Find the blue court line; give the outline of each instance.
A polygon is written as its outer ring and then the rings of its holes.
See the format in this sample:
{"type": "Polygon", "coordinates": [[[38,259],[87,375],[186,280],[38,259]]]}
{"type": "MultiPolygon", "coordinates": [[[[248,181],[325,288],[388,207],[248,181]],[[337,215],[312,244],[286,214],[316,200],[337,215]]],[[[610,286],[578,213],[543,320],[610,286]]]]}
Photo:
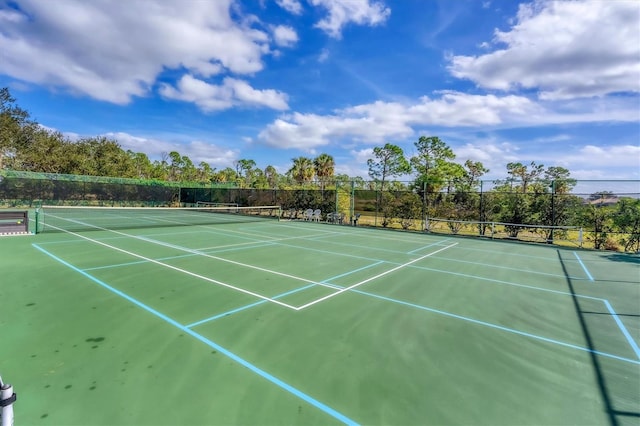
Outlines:
{"type": "Polygon", "coordinates": [[[343,273],[326,279],[320,282],[324,284],[339,278],[341,278],[348,275],[365,270],[372,267],[385,263],[385,261],[378,261],[374,263],[364,266],[360,268],[343,273]]]}
{"type": "Polygon", "coordinates": [[[222,313],[187,325],[184,327],[190,328],[195,327],[202,324],[213,321],[217,319],[221,318],[246,309],[263,304],[268,302],[265,300],[259,300],[259,301],[228,311],[222,313]]]}
{"type": "MultiPolygon", "coordinates": [[[[193,323],[186,326],[187,327],[194,327],[232,314],[238,312],[266,303],[266,300],[261,300],[256,302],[239,307],[234,309],[193,323]]],[[[346,276],[353,273],[375,266],[384,262],[381,261],[376,263],[359,268],[327,279],[319,283],[328,284],[331,280],[346,276]]],[[[318,285],[314,283],[274,296],[273,299],[279,298],[302,291],[318,285]]]]}
{"type": "Polygon", "coordinates": [[[31,244],[37,249],[60,263],[77,272],[111,292],[117,295],[175,327],[235,361],[236,362],[281,388],[314,406],[334,418],[348,425],[358,425],[356,422],[319,401],[252,364],[232,352],[181,324],[164,314],[139,301],[131,296],[111,286],[74,266],[35,244],[31,244]]]}
{"type": "Polygon", "coordinates": [[[581,266],[588,277],[590,281],[594,281],[593,277],[591,275],[587,269],[583,262],[578,255],[577,252],[574,251],[573,253],[576,258],[581,266]]]}
{"type": "Polygon", "coordinates": [[[422,250],[428,248],[439,245],[439,244],[444,243],[450,240],[451,240],[451,238],[447,238],[447,239],[437,242],[421,247],[418,248],[411,251],[405,252],[408,254],[414,254],[414,253],[422,250]]]}
{"type": "MultiPolygon", "coordinates": [[[[439,259],[459,263],[475,265],[483,266],[491,268],[515,271],[540,275],[548,276],[565,279],[568,276],[564,274],[555,274],[537,271],[538,270],[526,270],[518,268],[513,268],[505,266],[496,265],[480,262],[476,262],[461,260],[456,258],[452,258],[443,256],[434,256],[433,259],[439,259]]],[[[576,280],[584,280],[584,277],[577,277],[569,276],[569,278],[576,280]]]]}
{"type": "Polygon", "coordinates": [[[637,357],[640,359],[640,349],[635,341],[629,333],[624,325],[613,308],[610,304],[608,300],[603,300],[604,304],[612,315],[618,326],[624,335],[634,351],[637,357]]]}
{"type": "Polygon", "coordinates": [[[455,314],[395,299],[355,289],[352,289],[353,292],[391,302],[419,309],[446,316],[466,321],[491,328],[539,340],[558,345],[615,359],[622,361],[640,365],[640,361],[630,359],[607,353],[598,351],[537,335],[498,325],[455,314]]]}
{"type": "MultiPolygon", "coordinates": [[[[197,326],[232,314],[249,308],[263,304],[269,302],[266,300],[261,300],[256,302],[246,305],[234,309],[199,321],[187,325],[185,326],[189,328],[197,326]]],[[[308,285],[289,291],[277,295],[271,298],[276,299],[305,290],[317,285],[315,284],[308,284],[308,285]]]]}
{"type": "MultiPolygon", "coordinates": [[[[567,295],[572,295],[569,293],[537,287],[518,284],[479,276],[462,274],[450,271],[424,267],[415,265],[409,265],[408,268],[412,268],[463,276],[467,278],[475,278],[495,283],[517,286],[528,288],[541,291],[550,292],[567,295]]],[[[336,253],[331,251],[284,243],[279,242],[275,242],[275,245],[295,248],[320,253],[336,255],[336,253]]],[[[373,262],[380,261],[393,265],[400,265],[401,263],[369,257],[349,254],[350,253],[341,253],[340,256],[348,257],[358,259],[373,261],[373,262]]],[[[548,275],[548,274],[535,271],[526,271],[513,268],[514,271],[525,272],[535,274],[548,275]]],[[[493,265],[485,265],[491,268],[501,269],[504,267],[493,265]]],[[[575,296],[588,298],[588,296],[575,295],[575,296]]],[[[565,275],[557,276],[565,279],[565,275]]],[[[585,279],[583,278],[573,278],[576,279],[585,279]]],[[[364,248],[361,246],[355,246],[357,247],[364,248]]]]}

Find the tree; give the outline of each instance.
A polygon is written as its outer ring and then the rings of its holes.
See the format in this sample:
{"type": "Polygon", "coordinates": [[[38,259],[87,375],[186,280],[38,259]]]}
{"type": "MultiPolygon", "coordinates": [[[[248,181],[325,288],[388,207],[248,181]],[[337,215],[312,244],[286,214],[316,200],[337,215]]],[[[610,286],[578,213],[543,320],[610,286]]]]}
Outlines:
{"type": "Polygon", "coordinates": [[[169,181],[180,181],[180,173],[184,164],[183,157],[176,151],[172,151],[168,154],[171,161],[169,168],[169,181]]]}
{"type": "MultiPolygon", "coordinates": [[[[581,201],[577,196],[570,195],[571,190],[576,186],[576,179],[571,179],[569,170],[563,167],[551,166],[544,171],[544,178],[540,181],[536,187],[536,193],[530,209],[538,213],[537,223],[554,226],[561,226],[566,225],[569,221],[571,212],[575,212],[581,201]]],[[[556,232],[555,228],[551,228],[547,233],[547,241],[552,244],[556,232]]],[[[531,217],[536,217],[533,213],[531,217]]]]}
{"type": "Polygon", "coordinates": [[[609,239],[609,233],[613,231],[613,223],[612,218],[614,213],[612,208],[607,206],[588,205],[578,212],[577,223],[584,226],[592,232],[586,237],[592,241],[596,250],[598,250],[606,246],[609,239]]]}
{"type": "Polygon", "coordinates": [[[300,184],[304,184],[312,181],[315,173],[313,161],[309,158],[303,156],[292,159],[294,165],[288,170],[287,174],[300,184]]]}
{"type": "Polygon", "coordinates": [[[519,180],[522,193],[527,193],[528,185],[542,174],[544,170],[544,165],[538,165],[533,162],[531,162],[529,166],[524,165],[518,162],[511,162],[507,164],[507,173],[512,176],[508,180],[512,185],[519,180]]]}
{"type": "Polygon", "coordinates": [[[204,183],[210,183],[213,179],[213,175],[215,170],[206,162],[203,161],[199,163],[197,170],[197,180],[204,183]]]}
{"type": "Polygon", "coordinates": [[[616,210],[613,216],[613,222],[619,232],[626,235],[621,240],[624,246],[624,251],[631,251],[640,252],[640,199],[622,198],[616,205],[616,210]]]}
{"type": "Polygon", "coordinates": [[[8,88],[5,87],[0,89],[0,169],[6,168],[5,159],[14,157],[21,151],[27,148],[30,141],[32,140],[33,132],[38,129],[37,123],[31,120],[30,115],[27,111],[17,106],[16,101],[11,95],[8,88]]]}
{"type": "Polygon", "coordinates": [[[226,167],[225,169],[219,171],[214,174],[213,178],[215,182],[223,183],[228,182],[235,182],[236,180],[237,174],[236,170],[235,170],[230,167],[226,167]]]}
{"type": "Polygon", "coordinates": [[[589,201],[606,200],[604,199],[610,198],[617,199],[617,197],[614,192],[604,190],[606,191],[602,191],[590,194],[588,198],[589,201]]]}
{"type": "Polygon", "coordinates": [[[569,212],[574,210],[578,197],[570,195],[577,182],[575,179],[570,178],[570,174],[569,170],[563,167],[551,166],[544,171],[543,185],[551,193],[551,197],[546,197],[547,203],[540,209],[543,215],[542,219],[542,223],[548,223],[554,226],[565,225],[569,217],[569,212]]]}
{"type": "Polygon", "coordinates": [[[147,155],[143,153],[136,153],[128,149],[127,154],[130,158],[134,166],[134,173],[133,178],[146,179],[150,179],[152,176],[152,164],[147,155]]]}
{"type": "Polygon", "coordinates": [[[403,150],[398,146],[388,143],[382,147],[374,147],[373,152],[375,159],[368,159],[369,176],[380,182],[380,190],[376,192],[376,225],[377,223],[378,211],[380,211],[381,205],[381,200],[386,201],[382,207],[383,217],[383,226],[387,226],[392,219],[388,216],[394,213],[391,207],[391,200],[389,195],[384,193],[385,182],[388,178],[410,173],[411,169],[410,163],[406,160],[403,150]]]}
{"type": "Polygon", "coordinates": [[[493,189],[500,196],[495,198],[496,205],[494,207],[498,221],[509,223],[506,227],[511,237],[516,238],[521,228],[518,224],[534,224],[540,221],[531,216],[533,212],[531,208],[533,200],[532,194],[528,193],[530,184],[542,174],[544,170],[544,165],[537,165],[532,161],[529,167],[520,163],[511,162],[507,164],[507,172],[509,176],[504,182],[496,182],[499,184],[493,189]]]}
{"type": "Polygon", "coordinates": [[[180,180],[190,182],[197,181],[198,173],[197,169],[190,158],[187,156],[182,156],[182,168],[180,172],[180,180]]]}
{"type": "Polygon", "coordinates": [[[411,166],[404,156],[403,150],[398,146],[388,143],[381,147],[375,147],[373,150],[374,159],[368,159],[367,163],[369,170],[369,176],[376,180],[380,181],[381,185],[380,190],[384,192],[384,184],[388,178],[410,173],[411,171],[411,166]]]}
{"type": "Polygon", "coordinates": [[[237,175],[241,187],[246,188],[251,186],[252,176],[252,172],[257,163],[253,160],[249,159],[240,159],[235,162],[237,175]]]}
{"type": "Polygon", "coordinates": [[[468,189],[477,189],[480,181],[479,178],[490,171],[489,169],[485,168],[482,162],[474,162],[470,160],[466,160],[465,165],[464,163],[465,171],[463,181],[465,185],[468,189]]]}
{"type": "Polygon", "coordinates": [[[414,144],[418,152],[418,154],[410,158],[411,165],[418,175],[415,184],[421,189],[426,185],[427,192],[437,192],[447,177],[447,171],[453,171],[453,167],[447,170],[443,167],[451,162],[449,160],[455,159],[455,155],[450,147],[443,141],[437,137],[428,137],[422,136],[414,144]]]}
{"type": "Polygon", "coordinates": [[[325,186],[327,180],[333,177],[334,173],[335,163],[333,157],[330,155],[323,153],[316,157],[313,161],[314,165],[315,173],[317,177],[320,182],[321,190],[324,190],[325,186]]]}
{"type": "Polygon", "coordinates": [[[276,169],[272,165],[268,165],[264,170],[264,174],[267,180],[268,184],[270,188],[275,188],[277,187],[278,179],[279,175],[276,169]]]}
{"type": "MultiPolygon", "coordinates": [[[[435,216],[440,217],[445,217],[449,219],[474,220],[478,219],[477,212],[480,211],[480,220],[483,220],[483,194],[477,191],[480,185],[479,178],[488,171],[481,162],[474,162],[467,160],[463,166],[456,164],[458,166],[447,172],[452,178],[447,189],[447,193],[442,195],[435,216]],[[454,191],[451,195],[451,186],[453,186],[454,191]]],[[[479,230],[482,235],[485,231],[487,226],[479,225],[479,230]]]]}

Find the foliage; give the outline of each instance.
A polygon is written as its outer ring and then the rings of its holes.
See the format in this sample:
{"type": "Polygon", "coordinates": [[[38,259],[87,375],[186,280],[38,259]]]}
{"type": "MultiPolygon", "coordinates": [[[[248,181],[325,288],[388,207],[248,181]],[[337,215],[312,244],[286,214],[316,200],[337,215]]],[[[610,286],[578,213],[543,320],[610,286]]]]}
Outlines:
{"type": "Polygon", "coordinates": [[[322,153],[313,160],[315,174],[320,184],[321,189],[323,190],[327,182],[332,178],[334,174],[335,164],[333,157],[330,155],[322,153]]]}
{"type": "Polygon", "coordinates": [[[640,252],[640,199],[623,198],[617,203],[615,212],[613,216],[613,222],[616,227],[628,237],[622,239],[625,251],[631,251],[640,252]]]}
{"type": "Polygon", "coordinates": [[[592,205],[586,205],[579,213],[577,218],[578,223],[592,230],[592,236],[589,237],[596,250],[603,248],[609,237],[609,233],[613,232],[613,221],[612,223],[613,209],[610,207],[603,207],[592,205]]]}
{"type": "Polygon", "coordinates": [[[293,165],[286,174],[294,179],[297,183],[303,184],[311,182],[315,174],[315,171],[313,161],[307,157],[302,156],[292,159],[293,165]]]}
{"type": "Polygon", "coordinates": [[[411,172],[411,166],[404,156],[403,150],[399,146],[387,143],[382,147],[375,147],[373,150],[374,159],[369,159],[367,163],[369,170],[369,176],[381,182],[380,188],[383,192],[385,188],[385,183],[389,178],[406,174],[411,172]]]}
{"type": "MultiPolygon", "coordinates": [[[[638,199],[619,198],[611,191],[603,190],[590,194],[586,200],[572,193],[577,182],[566,168],[556,166],[546,167],[540,164],[513,162],[506,164],[506,179],[495,181],[492,189],[484,190],[481,179],[488,171],[481,162],[465,161],[463,165],[455,162],[455,152],[438,136],[420,136],[415,143],[416,153],[408,160],[400,147],[391,143],[373,149],[373,155],[367,162],[370,181],[342,174],[335,175],[335,162],[332,156],[322,153],[313,158],[303,157],[292,158],[292,167],[283,175],[270,165],[261,170],[253,159],[238,159],[232,167],[217,170],[205,162],[194,164],[190,158],[175,151],[163,153],[160,159],[152,161],[145,154],[122,149],[117,140],[101,136],[70,140],[60,133],[41,126],[19,107],[7,88],[0,90],[0,177],[13,173],[10,179],[0,182],[0,197],[22,199],[29,204],[38,198],[70,196],[77,203],[88,198],[114,201],[120,197],[139,197],[141,201],[163,199],[186,202],[220,198],[212,191],[217,187],[240,187],[236,193],[229,192],[220,201],[255,203],[280,201],[284,208],[321,208],[324,212],[339,211],[343,213],[369,212],[382,217],[381,226],[399,225],[407,229],[424,216],[450,219],[449,226],[457,226],[464,221],[505,222],[512,237],[517,237],[522,224],[583,226],[594,246],[599,249],[620,245],[626,251],[638,251],[640,247],[638,199]],[[414,170],[410,183],[395,181],[397,177],[410,174],[414,170]],[[37,174],[20,176],[18,170],[37,174]],[[146,187],[167,189],[154,192],[146,187]]],[[[554,232],[548,230],[547,241],[554,241],[554,232]]],[[[485,234],[486,226],[480,224],[480,233],[485,234]]]]}

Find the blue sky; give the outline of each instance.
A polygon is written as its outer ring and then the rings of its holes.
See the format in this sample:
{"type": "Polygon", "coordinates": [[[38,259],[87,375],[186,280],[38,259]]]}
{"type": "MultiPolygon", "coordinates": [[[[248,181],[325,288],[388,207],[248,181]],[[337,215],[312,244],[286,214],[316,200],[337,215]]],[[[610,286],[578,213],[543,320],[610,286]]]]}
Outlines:
{"type": "Polygon", "coordinates": [[[203,161],[218,169],[232,166],[239,159],[253,159],[261,169],[271,164],[284,174],[297,156],[333,155],[337,173],[367,177],[366,162],[374,148],[388,142],[401,146],[409,157],[415,153],[414,142],[421,136],[438,136],[454,149],[458,161],[480,161],[491,170],[485,178],[506,178],[506,164],[513,161],[566,167],[576,179],[640,179],[640,1],[525,2],[486,0],[160,0],[156,1],[82,0],[0,0],[0,86],[9,87],[15,99],[42,125],[72,137],[105,135],[115,138],[123,148],[145,153],[153,160],[173,150],[188,156],[197,164],[203,161]]]}

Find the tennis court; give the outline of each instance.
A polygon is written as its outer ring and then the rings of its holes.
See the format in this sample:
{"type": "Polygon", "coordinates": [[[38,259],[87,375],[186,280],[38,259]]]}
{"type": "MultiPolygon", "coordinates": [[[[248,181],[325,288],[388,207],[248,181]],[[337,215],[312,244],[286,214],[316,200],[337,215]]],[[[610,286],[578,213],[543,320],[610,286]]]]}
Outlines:
{"type": "Polygon", "coordinates": [[[640,425],[640,260],[638,256],[549,246],[380,230],[305,221],[274,220],[267,211],[243,215],[214,215],[193,210],[68,210],[45,212],[38,235],[0,238],[1,285],[0,373],[19,395],[14,407],[16,425],[235,424],[499,425],[583,424],[640,425]]]}

